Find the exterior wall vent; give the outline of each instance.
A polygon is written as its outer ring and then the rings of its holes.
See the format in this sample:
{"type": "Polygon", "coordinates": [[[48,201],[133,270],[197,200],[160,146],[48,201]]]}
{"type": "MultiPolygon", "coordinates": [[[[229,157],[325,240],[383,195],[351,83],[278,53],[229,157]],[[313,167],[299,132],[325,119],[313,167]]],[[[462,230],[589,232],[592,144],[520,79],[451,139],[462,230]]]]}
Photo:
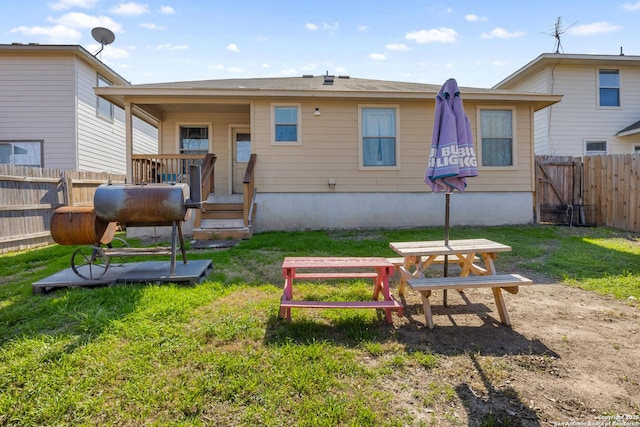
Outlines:
{"type": "Polygon", "coordinates": [[[334,76],[332,75],[325,75],[323,85],[333,85],[334,81],[334,76]]]}
{"type": "Polygon", "coordinates": [[[306,78],[313,78],[313,75],[309,74],[305,74],[301,77],[306,78]]]}

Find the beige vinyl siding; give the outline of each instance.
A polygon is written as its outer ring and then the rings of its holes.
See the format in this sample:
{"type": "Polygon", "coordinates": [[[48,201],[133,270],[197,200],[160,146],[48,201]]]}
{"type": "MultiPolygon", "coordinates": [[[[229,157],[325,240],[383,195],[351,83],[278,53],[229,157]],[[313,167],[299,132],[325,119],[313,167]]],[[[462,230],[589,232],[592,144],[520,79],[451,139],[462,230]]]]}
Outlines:
{"type": "Polygon", "coordinates": [[[0,140],[6,141],[21,140],[43,140],[44,168],[75,169],[77,165],[76,156],[74,66],[71,58],[40,55],[26,56],[2,55],[0,59],[0,129],[0,140]]]}
{"type": "MultiPolygon", "coordinates": [[[[97,79],[98,72],[82,61],[76,59],[76,65],[78,84],[78,128],[79,162],[78,166],[79,170],[100,171],[118,173],[126,173],[125,113],[121,108],[114,106],[114,120],[110,121],[97,115],[97,97],[93,89],[98,85],[97,79]]],[[[156,128],[134,117],[133,148],[134,154],[157,153],[157,133],[156,128]]]]}
{"type": "Polygon", "coordinates": [[[511,90],[538,91],[563,95],[562,102],[534,113],[536,154],[544,154],[566,156],[580,156],[585,154],[585,140],[602,140],[607,141],[608,154],[621,154],[633,152],[633,137],[615,137],[616,133],[638,120],[638,111],[640,111],[640,75],[635,67],[612,65],[603,62],[599,65],[589,64],[582,65],[570,64],[561,64],[550,66],[539,72],[533,77],[508,86],[511,90]],[[620,71],[621,107],[602,108],[598,106],[598,73],[599,69],[614,69],[620,71]]]}
{"type": "Polygon", "coordinates": [[[126,158],[124,116],[122,110],[114,108],[114,121],[112,122],[96,115],[97,98],[93,88],[97,86],[97,72],[80,61],[77,61],[78,95],[78,133],[79,155],[79,170],[85,170],[100,171],[116,173],[126,173],[126,158]]]}
{"type": "MultiPolygon", "coordinates": [[[[303,146],[274,146],[270,144],[270,102],[262,101],[255,104],[255,126],[253,138],[258,159],[256,174],[262,192],[416,192],[427,191],[427,186],[423,181],[433,129],[434,102],[398,102],[400,119],[399,138],[401,153],[400,170],[359,170],[357,116],[359,103],[355,101],[326,102],[308,101],[302,102],[302,120],[303,146]],[[336,179],[336,190],[331,190],[328,185],[329,178],[336,179]],[[321,116],[313,116],[316,106],[322,111],[321,116]]],[[[526,106],[516,109],[516,146],[517,167],[504,170],[491,170],[481,171],[480,176],[469,180],[468,191],[533,191],[532,172],[532,133],[530,108],[526,106]]],[[[475,104],[465,104],[465,109],[470,117],[476,142],[475,104]]]]}

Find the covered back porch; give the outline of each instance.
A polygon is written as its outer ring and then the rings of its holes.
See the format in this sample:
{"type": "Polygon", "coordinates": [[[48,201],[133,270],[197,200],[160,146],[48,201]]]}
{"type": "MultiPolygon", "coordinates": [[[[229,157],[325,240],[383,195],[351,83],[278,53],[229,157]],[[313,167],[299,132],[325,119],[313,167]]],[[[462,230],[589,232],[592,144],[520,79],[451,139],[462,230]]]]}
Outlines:
{"type": "Polygon", "coordinates": [[[255,207],[255,200],[257,192],[255,184],[255,167],[257,160],[257,154],[251,154],[242,181],[242,193],[229,196],[215,197],[215,168],[217,156],[211,152],[206,154],[136,154],[131,156],[131,182],[136,184],[155,183],[162,183],[171,184],[191,182],[190,166],[199,166],[201,171],[200,194],[204,202],[201,209],[195,209],[195,215],[193,219],[193,238],[197,240],[208,240],[234,238],[247,238],[251,237],[256,212],[255,207]]]}

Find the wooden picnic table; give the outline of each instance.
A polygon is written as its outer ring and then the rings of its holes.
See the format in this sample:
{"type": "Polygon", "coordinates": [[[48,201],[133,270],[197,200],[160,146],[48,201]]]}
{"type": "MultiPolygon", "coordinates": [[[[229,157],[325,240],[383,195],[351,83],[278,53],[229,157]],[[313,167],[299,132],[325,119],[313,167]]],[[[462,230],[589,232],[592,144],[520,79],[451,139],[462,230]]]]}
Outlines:
{"type": "Polygon", "coordinates": [[[403,264],[404,272],[401,276],[401,280],[398,294],[403,295],[407,278],[424,278],[424,273],[433,263],[443,263],[443,256],[448,256],[448,262],[460,265],[461,269],[460,276],[467,276],[471,273],[478,275],[485,275],[496,274],[494,262],[500,252],[510,252],[512,247],[486,239],[464,239],[460,240],[450,240],[446,245],[444,240],[428,241],[393,242],[389,244],[392,249],[404,258],[403,264]],[[478,258],[482,258],[483,266],[475,263],[478,258]]]}
{"type": "Polygon", "coordinates": [[[399,316],[403,315],[403,305],[394,299],[389,290],[389,277],[394,274],[394,265],[385,258],[379,257],[286,257],[282,265],[282,273],[285,279],[284,289],[280,306],[280,316],[291,321],[291,308],[367,308],[384,309],[387,323],[392,323],[391,311],[395,310],[399,316]],[[293,285],[295,280],[321,280],[323,279],[373,279],[374,285],[373,297],[371,301],[310,301],[293,299],[293,285]],[[380,294],[383,296],[383,300],[379,300],[380,294]]]}
{"type": "Polygon", "coordinates": [[[497,275],[494,262],[501,252],[511,251],[511,247],[500,243],[485,239],[465,239],[461,240],[450,240],[446,244],[444,240],[432,241],[392,242],[389,246],[404,258],[400,270],[401,278],[399,288],[399,294],[404,295],[404,288],[407,283],[414,289],[421,293],[427,324],[433,329],[433,324],[429,297],[434,290],[441,290],[445,291],[444,302],[446,306],[446,289],[455,289],[461,292],[466,288],[475,288],[488,287],[492,289],[501,322],[507,325],[511,325],[501,289],[515,294],[518,290],[518,286],[532,284],[531,280],[518,275],[497,275]],[[424,273],[433,263],[440,263],[446,255],[448,262],[458,264],[461,268],[460,275],[456,277],[434,278],[424,279],[424,273]],[[482,260],[482,265],[478,264],[478,260],[482,260]]]}

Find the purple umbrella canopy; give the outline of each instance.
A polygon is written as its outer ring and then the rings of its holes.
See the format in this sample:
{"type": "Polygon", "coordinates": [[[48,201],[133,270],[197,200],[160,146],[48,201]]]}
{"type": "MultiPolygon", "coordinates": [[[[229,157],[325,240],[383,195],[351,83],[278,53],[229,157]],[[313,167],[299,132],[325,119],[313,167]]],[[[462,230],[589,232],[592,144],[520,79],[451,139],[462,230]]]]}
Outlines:
{"type": "Polygon", "coordinates": [[[424,180],[434,192],[443,192],[450,193],[455,190],[463,192],[466,187],[466,178],[477,176],[477,164],[470,122],[465,112],[456,79],[451,78],[444,83],[436,97],[436,104],[433,133],[428,165],[424,180]]]}

